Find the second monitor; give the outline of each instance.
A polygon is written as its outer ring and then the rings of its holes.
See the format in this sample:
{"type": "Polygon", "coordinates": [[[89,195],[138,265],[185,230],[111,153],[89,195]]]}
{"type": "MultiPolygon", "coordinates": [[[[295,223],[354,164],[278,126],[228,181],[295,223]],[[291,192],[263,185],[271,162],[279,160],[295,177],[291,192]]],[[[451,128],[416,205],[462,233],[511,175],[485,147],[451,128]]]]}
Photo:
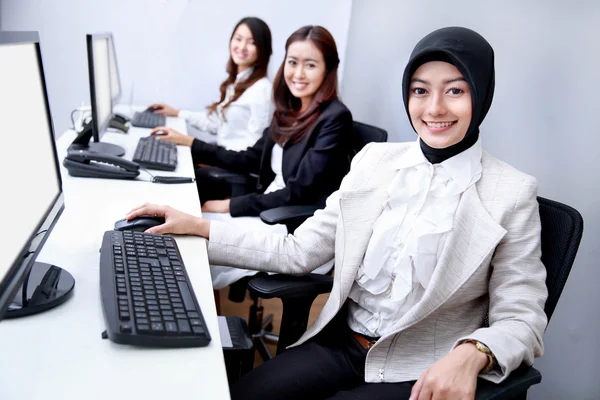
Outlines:
{"type": "Polygon", "coordinates": [[[121,147],[114,144],[100,142],[108,127],[113,116],[113,104],[111,78],[110,34],[104,33],[102,34],[90,34],[86,35],[90,95],[92,116],[91,120],[86,124],[73,143],[70,150],[84,150],[116,156],[124,156],[125,150],[121,147]]]}

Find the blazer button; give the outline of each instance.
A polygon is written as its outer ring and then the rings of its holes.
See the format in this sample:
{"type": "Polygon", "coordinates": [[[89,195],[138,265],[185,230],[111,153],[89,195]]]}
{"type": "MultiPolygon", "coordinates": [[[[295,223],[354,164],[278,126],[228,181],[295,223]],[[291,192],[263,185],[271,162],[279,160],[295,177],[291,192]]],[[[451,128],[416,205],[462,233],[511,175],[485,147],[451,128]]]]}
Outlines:
{"type": "Polygon", "coordinates": [[[262,185],[261,184],[257,184],[257,189],[260,189],[258,190],[262,189],[262,185]]]}

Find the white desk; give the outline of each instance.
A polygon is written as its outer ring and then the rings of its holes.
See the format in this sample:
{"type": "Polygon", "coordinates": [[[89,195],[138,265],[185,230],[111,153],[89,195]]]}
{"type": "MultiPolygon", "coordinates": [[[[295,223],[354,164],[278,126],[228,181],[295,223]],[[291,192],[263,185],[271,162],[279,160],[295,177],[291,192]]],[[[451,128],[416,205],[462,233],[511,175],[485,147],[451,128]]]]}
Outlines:
{"type": "MultiPolygon", "coordinates": [[[[0,400],[101,399],[229,399],[229,394],[204,239],[193,237],[177,237],[177,243],[212,338],[208,347],[181,349],[156,349],[119,345],[100,337],[105,328],[99,289],[99,252],[104,231],[112,229],[115,221],[122,218],[133,207],[145,202],[168,204],[188,213],[200,216],[200,205],[195,183],[170,185],[139,181],[80,178],[71,177],[61,165],[65,203],[65,209],[37,260],[63,267],[74,276],[76,283],[73,297],[61,306],[37,315],[0,322],[0,400]]],[[[108,132],[101,141],[122,145],[127,151],[125,158],[131,160],[138,138],[148,135],[150,130],[131,127],[128,134],[108,132]]],[[[193,166],[189,148],[178,146],[178,169],[174,172],[151,171],[153,174],[187,176],[193,177],[193,166]]],[[[59,159],[61,163],[76,133],[68,131],[57,140],[59,159]]],[[[186,133],[184,120],[169,117],[167,125],[186,133]]],[[[138,179],[149,179],[148,175],[142,172],[138,179]]]]}

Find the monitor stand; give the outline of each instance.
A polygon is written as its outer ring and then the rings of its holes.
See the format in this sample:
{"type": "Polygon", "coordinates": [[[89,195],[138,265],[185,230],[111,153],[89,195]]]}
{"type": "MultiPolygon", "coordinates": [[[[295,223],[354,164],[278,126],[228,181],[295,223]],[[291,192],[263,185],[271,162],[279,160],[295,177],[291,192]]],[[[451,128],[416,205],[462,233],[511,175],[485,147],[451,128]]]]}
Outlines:
{"type": "Polygon", "coordinates": [[[125,150],[123,147],[113,144],[101,142],[95,142],[91,141],[92,137],[92,130],[91,123],[87,122],[84,126],[81,132],[79,132],[77,136],[68,149],[68,151],[76,151],[83,150],[97,153],[106,154],[119,157],[125,155],[125,150]]]}
{"type": "Polygon", "coordinates": [[[39,313],[62,304],[72,296],[75,283],[73,276],[68,272],[61,268],[47,263],[35,262],[23,281],[21,290],[18,291],[13,301],[9,306],[3,318],[16,318],[39,313]]]}
{"type": "Polygon", "coordinates": [[[114,144],[101,142],[90,142],[85,150],[96,153],[107,154],[119,157],[125,155],[125,149],[122,147],[114,144]]]}

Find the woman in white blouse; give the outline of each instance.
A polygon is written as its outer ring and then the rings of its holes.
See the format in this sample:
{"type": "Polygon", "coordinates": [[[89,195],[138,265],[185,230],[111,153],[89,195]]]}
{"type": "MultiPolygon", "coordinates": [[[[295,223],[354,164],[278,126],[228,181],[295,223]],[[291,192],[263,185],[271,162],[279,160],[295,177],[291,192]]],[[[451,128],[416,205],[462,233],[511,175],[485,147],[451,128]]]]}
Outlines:
{"type": "MultiPolygon", "coordinates": [[[[252,145],[260,138],[264,129],[269,126],[273,112],[272,95],[272,86],[267,76],[267,69],[272,52],[271,33],[266,23],[259,18],[247,17],[239,21],[232,34],[230,41],[230,56],[227,63],[228,78],[220,85],[220,99],[208,107],[206,111],[197,112],[177,109],[163,103],[152,104],[149,108],[154,108],[156,113],[168,116],[177,116],[185,119],[191,125],[202,132],[210,135],[216,135],[216,144],[230,150],[243,150],[252,145]]],[[[167,129],[164,127],[157,127],[153,132],[167,129]]],[[[206,139],[206,134],[198,136],[206,139]]]]}
{"type": "Polygon", "coordinates": [[[334,286],[317,320],[291,348],[242,377],[231,389],[231,399],[448,399],[474,399],[478,377],[498,383],[523,363],[529,365],[544,352],[542,338],[547,321],[543,308],[547,297],[545,268],[541,262],[541,233],[536,180],[483,151],[478,130],[492,103],[495,81],[493,48],[482,36],[466,28],[454,27],[433,31],[417,44],[404,71],[402,90],[406,111],[419,139],[411,143],[371,143],[355,156],[339,190],[328,198],[326,207],[304,223],[291,235],[266,235],[213,221],[197,218],[165,206],[145,205],[128,214],[128,218],[148,214],[166,216],[165,224],[148,230],[155,233],[193,234],[208,238],[208,255],[211,263],[289,274],[307,274],[335,255],[334,286]]]}

